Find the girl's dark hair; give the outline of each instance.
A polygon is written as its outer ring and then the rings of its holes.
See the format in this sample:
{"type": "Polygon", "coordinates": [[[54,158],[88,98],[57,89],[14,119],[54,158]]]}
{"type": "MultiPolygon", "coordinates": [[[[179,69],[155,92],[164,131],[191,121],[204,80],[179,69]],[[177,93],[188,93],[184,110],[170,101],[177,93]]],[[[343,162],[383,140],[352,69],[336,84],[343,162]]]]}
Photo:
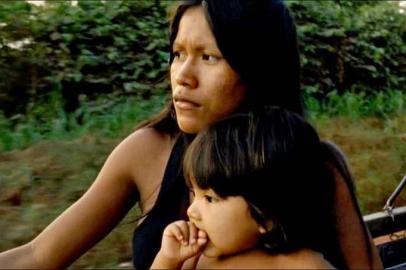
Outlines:
{"type": "Polygon", "coordinates": [[[296,113],[274,107],[246,114],[238,114],[214,124],[198,134],[185,153],[184,162],[185,179],[193,179],[201,189],[212,188],[220,197],[235,196],[242,196],[251,207],[252,216],[261,224],[266,224],[270,219],[275,226],[262,238],[263,248],[272,253],[286,253],[302,248],[309,248],[320,252],[337,268],[347,268],[340,249],[335,222],[333,202],[335,190],[335,178],[326,161],[324,146],[312,126],[296,113]]]}
{"type": "MultiPolygon", "coordinates": [[[[178,32],[180,20],[188,8],[195,6],[202,6],[218,46],[225,59],[240,77],[247,90],[247,95],[242,105],[241,110],[270,105],[280,106],[302,115],[304,111],[300,88],[300,65],[295,24],[292,16],[284,2],[280,0],[188,0],[178,5],[171,21],[170,32],[170,64],[173,59],[173,53],[172,46],[178,32]]],[[[165,109],[159,114],[143,123],[139,127],[149,126],[170,134],[175,134],[180,131],[177,125],[172,101],[170,101],[165,109]]]]}

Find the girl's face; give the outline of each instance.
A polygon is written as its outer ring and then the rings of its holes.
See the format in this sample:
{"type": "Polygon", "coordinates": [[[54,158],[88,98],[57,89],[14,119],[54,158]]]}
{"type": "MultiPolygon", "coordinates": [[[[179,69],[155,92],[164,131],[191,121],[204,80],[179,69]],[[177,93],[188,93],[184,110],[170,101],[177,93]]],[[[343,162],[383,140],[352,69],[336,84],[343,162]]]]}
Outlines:
{"type": "Polygon", "coordinates": [[[217,46],[216,41],[205,18],[203,8],[199,6],[195,6],[188,9],[181,18],[177,35],[173,45],[174,60],[171,65],[170,71],[173,101],[175,108],[179,127],[183,132],[190,133],[196,133],[206,126],[224,118],[234,111],[241,103],[245,96],[245,88],[240,81],[239,77],[223,57],[217,46]]]}
{"type": "Polygon", "coordinates": [[[206,232],[209,240],[203,252],[204,256],[215,258],[221,256],[225,256],[237,253],[255,247],[257,244],[261,229],[260,225],[252,218],[248,204],[242,196],[234,196],[223,199],[218,196],[212,189],[204,190],[200,189],[192,180],[191,187],[191,193],[193,197],[192,202],[187,211],[189,219],[200,229],[206,232]]]}

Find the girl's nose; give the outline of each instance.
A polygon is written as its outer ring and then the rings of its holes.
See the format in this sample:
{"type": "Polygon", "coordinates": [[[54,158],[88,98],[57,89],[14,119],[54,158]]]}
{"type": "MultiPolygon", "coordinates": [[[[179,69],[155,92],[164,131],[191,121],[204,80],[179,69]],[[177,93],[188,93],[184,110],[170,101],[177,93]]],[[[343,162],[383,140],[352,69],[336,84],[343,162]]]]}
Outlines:
{"type": "Polygon", "coordinates": [[[199,211],[196,201],[197,200],[193,200],[193,201],[190,206],[189,206],[187,210],[187,214],[190,220],[200,220],[200,216],[199,211]]]}
{"type": "Polygon", "coordinates": [[[178,71],[175,78],[177,84],[189,89],[193,89],[197,88],[198,84],[198,79],[196,75],[196,69],[195,65],[192,61],[192,59],[186,59],[186,60],[179,64],[178,71]]]}

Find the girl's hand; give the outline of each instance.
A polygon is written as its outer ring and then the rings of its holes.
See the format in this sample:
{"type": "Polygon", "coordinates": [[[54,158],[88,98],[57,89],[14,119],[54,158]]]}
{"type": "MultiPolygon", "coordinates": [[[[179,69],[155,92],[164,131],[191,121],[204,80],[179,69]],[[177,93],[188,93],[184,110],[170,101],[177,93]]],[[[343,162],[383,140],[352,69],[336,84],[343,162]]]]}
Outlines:
{"type": "Polygon", "coordinates": [[[203,231],[198,229],[193,223],[181,220],[172,223],[167,226],[163,233],[163,236],[161,248],[154,262],[153,266],[159,266],[159,268],[180,268],[185,260],[197,255],[202,252],[204,247],[207,242],[207,234],[203,231]]]}

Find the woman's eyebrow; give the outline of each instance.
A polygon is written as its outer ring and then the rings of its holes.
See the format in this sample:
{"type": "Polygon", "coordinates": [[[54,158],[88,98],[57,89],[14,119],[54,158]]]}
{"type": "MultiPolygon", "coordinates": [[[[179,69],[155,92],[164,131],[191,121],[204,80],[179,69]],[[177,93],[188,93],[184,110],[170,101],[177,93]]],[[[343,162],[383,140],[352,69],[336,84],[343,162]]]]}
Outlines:
{"type": "Polygon", "coordinates": [[[172,47],[172,49],[173,51],[178,50],[183,50],[184,48],[184,47],[181,43],[177,42],[175,42],[172,47]]]}
{"type": "MultiPolygon", "coordinates": [[[[203,51],[208,50],[218,52],[218,50],[215,46],[215,45],[202,42],[198,41],[199,42],[191,42],[193,50],[198,51],[203,51]]],[[[182,42],[176,41],[173,44],[173,49],[184,49],[185,47],[182,42]]]]}

